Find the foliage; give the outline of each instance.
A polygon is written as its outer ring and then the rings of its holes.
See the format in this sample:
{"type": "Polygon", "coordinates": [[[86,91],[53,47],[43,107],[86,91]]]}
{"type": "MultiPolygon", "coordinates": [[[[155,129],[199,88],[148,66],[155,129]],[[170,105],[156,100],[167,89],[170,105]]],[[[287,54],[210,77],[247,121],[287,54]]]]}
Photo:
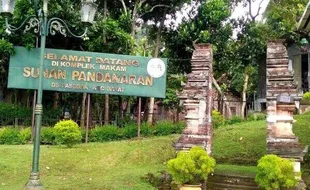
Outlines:
{"type": "Polygon", "coordinates": [[[246,121],[240,116],[231,116],[233,117],[225,122],[229,125],[231,125],[243,122],[244,121],[246,121]]]}
{"type": "Polygon", "coordinates": [[[29,108],[24,107],[14,104],[10,104],[2,102],[0,102],[0,115],[1,117],[14,118],[24,118],[31,117],[32,113],[32,110],[29,108]]]}
{"type": "Polygon", "coordinates": [[[137,137],[137,124],[129,124],[125,126],[122,130],[122,136],[125,138],[132,138],[137,137]]]}
{"type": "Polygon", "coordinates": [[[24,128],[20,130],[20,141],[22,144],[26,144],[31,141],[31,134],[32,130],[31,132],[31,127],[26,127],[28,128],[24,128]]]}
{"type": "Polygon", "coordinates": [[[218,112],[220,111],[214,110],[212,112],[212,125],[215,129],[216,128],[224,124],[225,123],[225,119],[223,115],[220,114],[222,113],[218,112]]]}
{"type": "Polygon", "coordinates": [[[247,117],[248,122],[249,121],[250,121],[265,120],[266,118],[266,114],[264,113],[253,113],[251,114],[247,117]]]}
{"type": "Polygon", "coordinates": [[[55,129],[51,127],[43,127],[41,130],[41,135],[40,135],[41,137],[40,142],[43,144],[54,144],[55,140],[55,136],[54,131],[55,129]]]}
{"type": "Polygon", "coordinates": [[[193,147],[189,152],[181,151],[178,153],[177,157],[168,161],[167,168],[168,172],[172,175],[174,181],[179,184],[198,184],[202,182],[200,181],[207,179],[208,175],[214,171],[215,165],[215,161],[213,158],[209,157],[206,151],[201,147],[193,147]]]}
{"type": "Polygon", "coordinates": [[[72,147],[74,145],[80,143],[82,138],[81,133],[81,132],[79,129],[79,128],[78,124],[71,120],[62,120],[64,121],[59,121],[54,127],[55,143],[58,144],[64,144],[68,147],[72,147]]]}
{"type": "Polygon", "coordinates": [[[257,169],[258,168],[257,174],[255,178],[255,180],[259,185],[259,186],[264,188],[268,190],[293,187],[297,185],[297,181],[295,177],[294,169],[292,161],[285,159],[279,157],[275,155],[267,155],[263,157],[258,161],[257,169]]]}
{"type": "Polygon", "coordinates": [[[90,141],[95,142],[113,141],[116,140],[120,139],[120,135],[121,135],[120,131],[117,127],[110,125],[105,125],[103,126],[98,126],[94,129],[91,130],[90,135],[90,141]]]}
{"type": "Polygon", "coordinates": [[[161,120],[163,121],[159,121],[155,124],[154,135],[159,136],[163,136],[171,134],[173,129],[172,130],[173,126],[173,123],[171,121],[167,120],[161,120]]]}
{"type": "Polygon", "coordinates": [[[126,115],[121,119],[119,120],[118,125],[118,126],[123,127],[128,125],[132,125],[136,123],[132,120],[132,119],[130,115],[126,115]]]}
{"type": "MultiPolygon", "coordinates": [[[[182,23],[173,30],[167,31],[164,36],[165,40],[165,50],[164,55],[171,58],[176,59],[169,61],[168,72],[172,74],[185,73],[189,73],[191,69],[190,63],[190,59],[192,54],[193,48],[193,42],[202,43],[208,43],[212,44],[214,50],[214,54],[218,53],[222,53],[228,42],[232,34],[232,27],[227,21],[230,15],[229,1],[224,0],[212,0],[203,2],[198,6],[193,6],[192,14],[190,15],[191,19],[184,19],[182,23]]],[[[222,56],[215,56],[215,60],[218,61],[218,58],[222,56]]],[[[218,65],[214,65],[215,69],[219,66],[218,65]]]]}
{"type": "Polygon", "coordinates": [[[303,97],[301,101],[301,104],[305,105],[309,105],[310,103],[310,92],[307,92],[303,94],[303,97]]]}
{"type": "Polygon", "coordinates": [[[17,128],[7,127],[3,127],[5,128],[0,128],[0,144],[5,144],[14,145],[21,144],[22,142],[20,136],[20,132],[17,128]]]}
{"type": "Polygon", "coordinates": [[[286,38],[291,39],[297,36],[295,32],[298,19],[302,14],[308,1],[309,0],[288,0],[282,1],[282,0],[275,3],[274,1],[270,1],[264,15],[265,16],[267,25],[269,25],[271,29],[269,35],[272,35],[274,39],[279,38],[286,38]]]}
{"type": "Polygon", "coordinates": [[[141,177],[142,180],[147,182],[158,189],[161,189],[167,187],[168,185],[169,184],[171,188],[169,189],[178,189],[177,184],[172,183],[172,179],[170,175],[166,172],[168,171],[162,170],[164,171],[154,173],[150,173],[150,172],[146,174],[147,175],[141,177]]]}
{"type": "Polygon", "coordinates": [[[147,122],[143,122],[141,125],[141,131],[140,131],[142,136],[146,137],[154,135],[153,134],[154,127],[150,126],[152,125],[147,122]]]}
{"type": "Polygon", "coordinates": [[[181,134],[185,128],[186,126],[186,122],[184,121],[179,121],[175,123],[172,125],[172,134],[181,134]]]}
{"type": "Polygon", "coordinates": [[[310,100],[310,92],[305,92],[307,93],[304,93],[302,98],[305,100],[310,100]]]}

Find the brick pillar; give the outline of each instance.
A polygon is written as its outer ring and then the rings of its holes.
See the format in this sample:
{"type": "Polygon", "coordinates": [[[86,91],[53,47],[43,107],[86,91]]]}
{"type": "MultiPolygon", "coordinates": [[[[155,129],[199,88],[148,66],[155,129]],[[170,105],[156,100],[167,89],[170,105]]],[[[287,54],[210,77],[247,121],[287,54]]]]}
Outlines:
{"type": "Polygon", "coordinates": [[[212,125],[211,121],[212,91],[212,82],[213,74],[212,69],[213,57],[212,46],[208,44],[197,44],[193,53],[192,58],[192,72],[186,76],[188,76],[188,81],[183,90],[179,95],[180,100],[183,102],[184,109],[186,113],[185,119],[186,121],[186,127],[178,141],[175,145],[176,150],[189,150],[193,146],[203,146],[210,155],[212,152],[212,125]]]}
{"type": "Polygon", "coordinates": [[[299,102],[302,96],[298,91],[297,85],[294,81],[293,72],[288,70],[288,63],[289,63],[287,51],[282,40],[269,42],[267,45],[267,92],[266,96],[267,100],[267,154],[274,154],[284,158],[295,159],[295,171],[300,173],[300,162],[302,162],[307,149],[299,144],[298,139],[292,131],[293,115],[293,111],[299,106],[299,102]]]}

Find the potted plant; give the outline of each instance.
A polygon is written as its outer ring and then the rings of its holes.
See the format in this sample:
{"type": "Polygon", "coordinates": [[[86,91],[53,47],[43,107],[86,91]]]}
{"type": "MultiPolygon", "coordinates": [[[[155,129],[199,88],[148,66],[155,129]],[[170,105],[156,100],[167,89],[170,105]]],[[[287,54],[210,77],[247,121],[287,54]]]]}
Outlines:
{"type": "Polygon", "coordinates": [[[201,147],[192,147],[189,152],[181,151],[177,154],[177,157],[168,161],[167,168],[168,171],[171,175],[173,179],[177,184],[181,185],[180,190],[201,190],[201,183],[207,179],[208,175],[214,171],[215,165],[215,159],[209,156],[205,150],[201,147]]]}

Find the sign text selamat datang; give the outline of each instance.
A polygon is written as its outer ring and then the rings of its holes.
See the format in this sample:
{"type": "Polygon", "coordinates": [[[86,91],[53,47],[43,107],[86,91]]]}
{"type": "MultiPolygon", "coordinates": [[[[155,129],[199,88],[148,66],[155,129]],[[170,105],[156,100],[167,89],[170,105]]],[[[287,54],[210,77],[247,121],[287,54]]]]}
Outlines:
{"type": "MultiPolygon", "coordinates": [[[[46,90],[58,91],[92,93],[109,94],[135,96],[152,97],[164,98],[166,89],[166,77],[167,59],[151,58],[145,57],[111,54],[88,52],[51,49],[46,49],[45,54],[45,58],[43,74],[43,89],[46,90]]],[[[39,60],[40,54],[39,49],[29,50],[23,47],[15,47],[16,54],[10,57],[8,88],[33,89],[37,89],[40,71],[39,66],[39,60]]]]}

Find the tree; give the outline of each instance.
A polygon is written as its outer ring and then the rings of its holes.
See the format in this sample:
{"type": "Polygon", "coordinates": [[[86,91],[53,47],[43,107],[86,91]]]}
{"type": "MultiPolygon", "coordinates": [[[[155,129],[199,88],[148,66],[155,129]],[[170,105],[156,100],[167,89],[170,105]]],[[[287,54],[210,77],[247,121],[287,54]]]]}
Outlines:
{"type": "MultiPolygon", "coordinates": [[[[232,30],[232,26],[229,22],[230,10],[230,2],[225,0],[210,0],[212,1],[203,2],[194,6],[192,12],[197,13],[195,14],[189,15],[189,19],[183,19],[182,23],[174,29],[174,28],[164,31],[165,47],[164,57],[170,57],[168,69],[168,77],[175,75],[187,73],[191,71],[190,59],[192,55],[193,47],[193,43],[208,43],[212,44],[214,52],[214,66],[213,66],[215,78],[220,78],[224,72],[228,71],[227,67],[231,64],[225,64],[234,59],[225,58],[225,54],[231,54],[231,58],[234,55],[227,50],[231,43],[232,30]]],[[[163,102],[171,102],[171,99],[177,98],[176,92],[180,89],[175,80],[168,80],[167,89],[167,97],[163,102]]],[[[221,91],[220,87],[215,89],[221,91]]],[[[217,84],[215,79],[213,83],[217,84]]],[[[173,100],[175,103],[177,100],[173,100]]]]}

